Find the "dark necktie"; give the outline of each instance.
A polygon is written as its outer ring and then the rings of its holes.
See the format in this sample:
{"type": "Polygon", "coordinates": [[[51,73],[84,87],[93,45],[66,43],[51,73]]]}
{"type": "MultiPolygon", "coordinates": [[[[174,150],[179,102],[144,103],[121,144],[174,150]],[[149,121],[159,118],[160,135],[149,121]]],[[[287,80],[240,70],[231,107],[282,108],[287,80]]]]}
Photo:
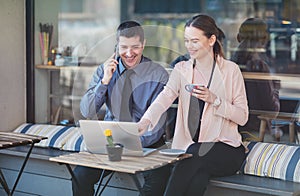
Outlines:
{"type": "Polygon", "coordinates": [[[131,80],[130,78],[134,71],[132,70],[126,70],[124,74],[123,72],[125,80],[124,81],[124,85],[122,90],[120,110],[120,114],[119,119],[120,121],[124,121],[131,122],[132,120],[132,116],[131,112],[132,102],[130,98],[130,97],[132,93],[132,87],[131,80]]]}
{"type": "Polygon", "coordinates": [[[194,142],[198,142],[198,137],[199,137],[201,121],[204,105],[204,101],[201,100],[193,96],[190,96],[190,102],[188,118],[188,126],[190,131],[191,137],[192,137],[194,142]]]}
{"type": "MultiPolygon", "coordinates": [[[[203,111],[205,103],[204,101],[197,98],[191,95],[190,97],[190,101],[188,117],[188,125],[191,136],[194,142],[198,142],[198,137],[199,139],[201,120],[203,111]]],[[[210,85],[215,67],[216,61],[214,60],[211,73],[207,87],[208,89],[210,86],[210,85]]],[[[195,59],[193,63],[193,68],[195,68],[196,63],[195,59]]]]}

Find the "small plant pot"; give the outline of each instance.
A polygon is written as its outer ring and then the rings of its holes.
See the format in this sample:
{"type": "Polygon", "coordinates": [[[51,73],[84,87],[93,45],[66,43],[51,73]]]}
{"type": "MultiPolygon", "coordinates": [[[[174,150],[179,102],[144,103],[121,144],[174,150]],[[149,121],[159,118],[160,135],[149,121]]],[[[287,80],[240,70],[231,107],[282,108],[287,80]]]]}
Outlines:
{"type": "Polygon", "coordinates": [[[108,156],[109,161],[121,161],[122,157],[123,149],[124,146],[121,144],[114,144],[114,146],[112,146],[106,145],[106,148],[108,156]]]}

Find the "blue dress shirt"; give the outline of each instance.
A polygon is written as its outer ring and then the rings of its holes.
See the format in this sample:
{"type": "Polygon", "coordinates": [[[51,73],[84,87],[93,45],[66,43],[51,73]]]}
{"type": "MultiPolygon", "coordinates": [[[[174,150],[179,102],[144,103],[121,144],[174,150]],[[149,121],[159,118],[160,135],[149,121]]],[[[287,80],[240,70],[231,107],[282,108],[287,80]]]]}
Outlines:
{"type": "MultiPolygon", "coordinates": [[[[105,102],[106,110],[104,120],[111,121],[119,121],[120,106],[122,89],[124,84],[124,78],[122,74],[126,69],[122,62],[121,58],[118,58],[119,63],[108,85],[104,85],[101,81],[103,77],[104,71],[103,64],[99,66],[94,74],[89,86],[80,103],[80,111],[85,118],[94,119],[98,119],[98,113],[105,102]]],[[[141,62],[133,69],[134,73],[131,77],[132,88],[133,90],[132,95],[132,122],[138,122],[146,111],[147,109],[161,91],[167,82],[169,76],[166,70],[160,65],[143,56],[141,62]]],[[[166,115],[163,115],[160,121],[153,130],[145,133],[141,138],[142,146],[145,147],[152,145],[160,139],[165,130],[165,125],[166,115]]]]}

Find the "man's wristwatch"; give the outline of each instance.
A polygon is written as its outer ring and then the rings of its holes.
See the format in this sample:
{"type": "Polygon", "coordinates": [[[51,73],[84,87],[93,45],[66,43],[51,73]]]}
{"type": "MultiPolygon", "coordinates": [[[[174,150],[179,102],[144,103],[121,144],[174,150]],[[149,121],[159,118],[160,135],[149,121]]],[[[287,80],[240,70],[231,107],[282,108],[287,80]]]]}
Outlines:
{"type": "Polygon", "coordinates": [[[213,105],[215,107],[219,106],[221,103],[221,101],[219,97],[217,97],[214,102],[213,105]]]}

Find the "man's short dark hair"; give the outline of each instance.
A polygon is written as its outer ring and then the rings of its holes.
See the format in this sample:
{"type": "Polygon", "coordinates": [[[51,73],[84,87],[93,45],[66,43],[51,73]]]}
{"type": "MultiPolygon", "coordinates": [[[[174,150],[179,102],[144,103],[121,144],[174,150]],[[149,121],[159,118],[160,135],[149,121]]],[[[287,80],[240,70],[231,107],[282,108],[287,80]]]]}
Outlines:
{"type": "Polygon", "coordinates": [[[137,36],[140,37],[140,40],[143,44],[144,40],[144,31],[142,27],[138,22],[134,21],[126,21],[122,23],[121,23],[117,29],[117,41],[119,41],[119,37],[122,36],[129,38],[137,36]]]}
{"type": "Polygon", "coordinates": [[[268,27],[267,23],[263,20],[259,18],[248,18],[242,23],[239,29],[238,35],[237,36],[237,40],[240,42],[245,40],[249,40],[253,42],[260,42],[264,44],[266,44],[269,40],[269,34],[268,27]]]}

